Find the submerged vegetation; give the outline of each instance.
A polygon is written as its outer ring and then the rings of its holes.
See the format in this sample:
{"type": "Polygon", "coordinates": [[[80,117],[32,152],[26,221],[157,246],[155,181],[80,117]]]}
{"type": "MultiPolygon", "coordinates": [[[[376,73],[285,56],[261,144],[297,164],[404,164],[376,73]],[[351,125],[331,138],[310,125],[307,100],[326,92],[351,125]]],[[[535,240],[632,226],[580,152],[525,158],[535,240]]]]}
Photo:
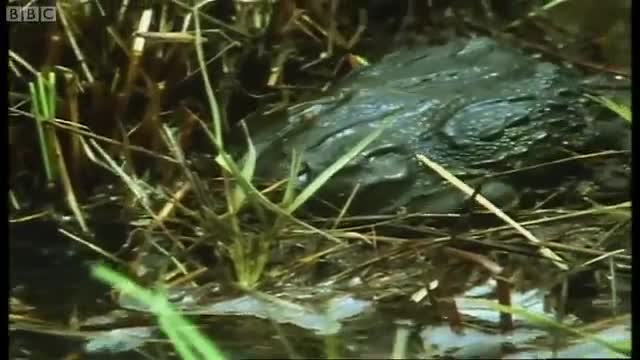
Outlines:
{"type": "MultiPolygon", "coordinates": [[[[501,209],[423,153],[414,156],[488,211],[467,206],[463,212],[441,215],[407,213],[352,216],[348,210],[357,192],[357,187],[331,217],[322,217],[305,209],[328,180],[355,159],[393,123],[393,113],[303,187],[299,176],[304,154],[293,152],[288,177],[267,184],[255,175],[260,158],[255,136],[274,121],[285,121],[287,109],[312,99],[356,68],[367,66],[398,46],[419,43],[443,43],[456,36],[487,35],[579,68],[583,72],[611,77],[629,75],[628,53],[603,43],[627,41],[630,24],[621,20],[631,1],[617,0],[605,6],[595,1],[515,1],[509,5],[488,2],[440,1],[349,1],[239,0],[190,2],[56,1],[56,23],[12,23],[9,68],[10,209],[12,265],[10,332],[19,339],[11,347],[11,358],[44,351],[32,335],[52,336],[62,341],[60,357],[96,352],[152,358],[213,359],[253,357],[486,357],[551,352],[562,357],[595,352],[575,346],[595,343],[621,357],[630,357],[629,331],[631,254],[630,235],[631,206],[628,194],[593,198],[595,182],[577,174],[567,187],[534,194],[543,199],[521,209],[501,209]],[[59,278],[75,285],[58,299],[41,293],[54,292],[59,278]],[[586,15],[564,27],[558,26],[578,6],[586,15]],[[587,7],[610,27],[586,23],[587,7]],[[91,273],[117,290],[90,287],[91,273]],[[126,277],[105,268],[84,266],[104,261],[126,277]],[[518,303],[525,293],[536,299],[536,305],[518,303]],[[171,344],[157,339],[156,324],[171,344]],[[464,301],[477,297],[488,299],[471,306],[464,301]],[[77,278],[78,265],[87,274],[77,278]]],[[[629,150],[608,150],[597,153],[573,154],[542,167],[577,162],[604,165],[614,189],[629,183],[629,150]]],[[[631,109],[617,98],[585,96],[631,123],[631,109]]],[[[36,6],[35,2],[18,1],[19,6],[36,6]]]]}

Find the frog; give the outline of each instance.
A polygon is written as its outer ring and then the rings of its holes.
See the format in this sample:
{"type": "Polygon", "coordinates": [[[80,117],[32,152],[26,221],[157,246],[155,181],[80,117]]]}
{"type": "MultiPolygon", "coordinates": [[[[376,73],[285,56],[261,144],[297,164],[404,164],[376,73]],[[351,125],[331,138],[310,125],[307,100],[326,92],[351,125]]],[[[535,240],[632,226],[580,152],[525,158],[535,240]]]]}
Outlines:
{"type": "Polygon", "coordinates": [[[378,62],[355,71],[335,83],[329,90],[313,99],[290,107],[283,121],[251,135],[258,155],[256,177],[265,181],[288,178],[293,154],[297,153],[302,159],[296,182],[299,189],[303,188],[368,135],[385,125],[380,135],[327,181],[317,193],[314,208],[321,202],[338,211],[349,199],[348,213],[355,215],[385,214],[403,211],[430,213],[447,213],[460,211],[468,202],[468,197],[416,159],[416,154],[424,155],[467,183],[498,206],[518,206],[519,185],[508,177],[496,177],[492,175],[569,156],[591,148],[598,133],[593,112],[594,102],[585,96],[581,83],[583,75],[575,69],[545,61],[489,37],[456,38],[446,44],[408,47],[388,54],[378,62]]]}

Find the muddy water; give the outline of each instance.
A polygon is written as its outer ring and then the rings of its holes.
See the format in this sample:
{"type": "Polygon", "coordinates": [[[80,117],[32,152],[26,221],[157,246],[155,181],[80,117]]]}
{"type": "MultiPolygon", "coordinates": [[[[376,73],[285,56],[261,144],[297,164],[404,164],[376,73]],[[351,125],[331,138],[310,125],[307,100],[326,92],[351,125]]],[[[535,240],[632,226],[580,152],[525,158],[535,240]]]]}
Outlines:
{"type": "MultiPolygon", "coordinates": [[[[266,292],[287,302],[282,304],[246,295],[221,291],[218,286],[196,298],[194,289],[180,289],[186,296],[174,296],[174,304],[189,315],[232,358],[326,357],[330,348],[337,356],[355,358],[389,358],[399,338],[406,338],[404,354],[409,358],[425,358],[447,356],[458,358],[520,358],[553,356],[554,347],[558,357],[610,357],[616,355],[592,341],[574,339],[531,324],[527,319],[516,316],[513,323],[514,329],[507,332],[500,326],[500,314],[495,310],[474,303],[475,298],[496,300],[496,281],[476,266],[464,265],[459,261],[434,260],[429,263],[402,258],[381,264],[371,272],[355,272],[341,281],[331,281],[308,286],[301,284],[270,287],[266,292]],[[450,308],[454,302],[463,323],[452,322],[450,308]],[[437,303],[428,293],[438,294],[437,303]]],[[[11,297],[32,308],[26,310],[14,303],[12,311],[10,358],[49,359],[53,358],[120,359],[171,358],[172,351],[146,310],[121,297],[117,302],[108,295],[108,289],[89,277],[87,264],[99,257],[68,242],[51,222],[11,227],[11,297]]],[[[565,323],[575,328],[590,324],[601,324],[590,331],[609,341],[630,340],[629,295],[623,275],[619,276],[617,317],[610,306],[611,296],[604,289],[577,285],[594,282],[594,272],[584,272],[569,281],[570,298],[565,323]]],[[[554,271],[549,271],[547,276],[523,276],[511,294],[511,302],[533,313],[553,317],[557,315],[552,304],[557,293],[547,288],[554,271]]],[[[360,249],[363,258],[372,257],[375,253],[360,249]]],[[[529,266],[539,270],[545,267],[530,261],[529,266]]]]}

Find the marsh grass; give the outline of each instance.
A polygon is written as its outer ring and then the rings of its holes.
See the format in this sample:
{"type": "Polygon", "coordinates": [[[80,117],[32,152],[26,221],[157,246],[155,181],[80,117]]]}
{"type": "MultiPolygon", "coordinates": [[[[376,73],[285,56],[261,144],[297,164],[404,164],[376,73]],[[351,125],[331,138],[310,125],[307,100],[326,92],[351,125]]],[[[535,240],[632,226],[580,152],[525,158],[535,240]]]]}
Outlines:
{"type": "Polygon", "coordinates": [[[370,144],[380,136],[393,119],[392,115],[386,118],[383,125],[365,137],[321,173],[296,195],[295,192],[297,175],[301,157],[293,156],[286,190],[281,203],[275,204],[265,197],[261,193],[252,183],[257,160],[257,156],[247,129],[243,127],[248,150],[240,162],[236,162],[225,148],[222,129],[227,125],[223,124],[218,103],[207,71],[202,44],[202,31],[200,25],[198,6],[193,9],[195,29],[195,45],[200,69],[202,73],[212,120],[211,126],[205,129],[217,152],[216,162],[221,168],[224,180],[224,189],[227,206],[226,220],[231,224],[231,244],[228,248],[228,252],[235,269],[237,279],[241,285],[252,288],[256,285],[264,271],[272,245],[276,242],[278,232],[285,220],[294,218],[294,212],[307,202],[336,173],[370,144]],[[240,211],[248,203],[255,209],[263,220],[265,209],[276,212],[276,219],[269,227],[264,229],[262,236],[246,236],[241,226],[241,221],[237,216],[240,211]]]}
{"type": "Polygon", "coordinates": [[[52,122],[55,118],[56,104],[55,73],[49,73],[46,80],[42,74],[38,74],[36,82],[30,82],[29,87],[31,96],[32,112],[35,118],[38,138],[44,171],[48,183],[53,185],[58,181],[60,171],[55,160],[55,153],[54,142],[58,140],[53,138],[57,135],[51,129],[45,125],[47,121],[52,122]]]}
{"type": "MultiPolygon", "coordinates": [[[[91,105],[97,109],[105,108],[105,119],[89,119],[92,113],[78,108],[80,94],[67,91],[68,98],[62,100],[75,104],[76,111],[70,110],[73,123],[81,123],[106,121],[107,136],[99,136],[88,126],[70,126],[73,147],[70,167],[77,174],[85,175],[91,167],[79,165],[79,148],[84,159],[118,177],[129,193],[125,200],[154,221],[145,230],[160,228],[178,250],[183,247],[165,223],[170,211],[155,211],[159,201],[165,201],[164,209],[179,210],[190,214],[199,226],[210,221],[216,232],[214,243],[230,259],[236,280],[249,289],[257,285],[269,260],[270,252],[281,231],[292,224],[340,244],[336,233],[317,228],[297,218],[295,214],[323,185],[334,174],[384,131],[384,126],[364,138],[303,189],[299,189],[296,182],[301,156],[294,158],[282,198],[275,200],[266,196],[253,184],[257,157],[249,132],[245,128],[246,156],[236,160],[229,152],[224,130],[229,128],[213,83],[216,77],[209,74],[208,66],[211,61],[205,53],[204,42],[211,43],[210,29],[202,29],[203,18],[210,24],[213,19],[200,10],[212,2],[204,1],[192,7],[178,6],[183,13],[175,13],[183,17],[184,24],[196,29],[179,37],[150,32],[151,19],[160,14],[151,10],[122,5],[119,18],[108,27],[107,49],[124,51],[127,56],[112,79],[105,79],[111,86],[107,90],[96,74],[94,56],[113,57],[112,53],[93,53],[81,46],[84,34],[80,30],[95,7],[80,8],[67,1],[60,4],[61,26],[75,56],[81,60],[78,74],[72,73],[65,85],[68,91],[78,87],[86,93],[98,94],[91,105]],[[181,51],[190,44],[195,51],[197,67],[202,76],[210,120],[201,124],[213,145],[216,166],[221,174],[225,210],[214,209],[211,198],[199,184],[207,181],[190,171],[184,154],[177,156],[184,144],[183,134],[178,134],[160,121],[164,84],[150,79],[152,71],[144,64],[144,57],[154,50],[151,40],[168,40],[170,50],[181,51]],[[189,188],[195,195],[196,207],[188,209],[176,201],[159,178],[148,174],[154,171],[162,173],[167,165],[181,168],[189,188]],[[125,121],[134,93],[142,91],[148,101],[138,123],[131,129],[125,121]],[[249,231],[246,222],[239,217],[250,212],[260,220],[260,232],[249,231]],[[120,28],[128,25],[127,17],[138,20],[136,31],[128,38],[119,37],[120,28]],[[153,155],[153,161],[140,161],[137,157],[142,151],[145,156],[153,155]],[[174,159],[162,154],[162,147],[173,151],[174,159]]],[[[31,89],[44,172],[49,183],[62,182],[68,202],[83,230],[87,230],[68,175],[54,128],[62,128],[62,123],[56,120],[55,78],[52,72],[48,81],[40,74],[31,89]]],[[[36,68],[11,51],[13,61],[37,74],[36,68]]],[[[187,273],[180,261],[170,256],[176,267],[187,273]]],[[[57,57],[51,57],[47,66],[55,65],[57,57]]],[[[216,34],[228,37],[225,33],[217,30],[216,34]]],[[[80,178],[73,181],[82,184],[80,178]]],[[[172,252],[162,249],[165,254],[172,252]]]]}
{"type": "Polygon", "coordinates": [[[31,98],[31,111],[35,119],[42,162],[47,181],[47,185],[51,190],[61,184],[63,187],[67,204],[74,215],[81,229],[84,233],[88,233],[89,231],[79,204],[78,204],[72,182],[59,140],[53,125],[55,119],[57,98],[55,73],[50,72],[45,75],[38,73],[36,78],[36,82],[30,82],[29,87],[31,98]]]}
{"type": "MultiPolygon", "coordinates": [[[[62,32],[48,37],[52,48],[43,65],[31,64],[11,49],[9,53],[13,74],[25,69],[28,77],[19,76],[20,80],[36,78],[29,86],[33,117],[36,121],[38,145],[43,165],[42,172],[49,184],[62,184],[68,204],[82,229],[87,229],[71,183],[80,184],[80,178],[70,178],[65,167],[77,169],[79,174],[93,172],[91,167],[79,166],[79,154],[116,176],[128,191],[134,202],[122,202],[121,207],[130,207],[152,219],[139,229],[147,233],[158,228],[173,243],[168,250],[151,240],[147,242],[158,249],[186,279],[193,275],[181,252],[187,246],[167,223],[172,212],[178,211],[195,227],[204,228],[213,245],[224,255],[225,264],[233,269],[232,280],[249,293],[264,282],[272,252],[283,236],[296,232],[298,242],[327,239],[332,247],[292,261],[297,267],[285,267],[284,271],[271,273],[278,280],[300,276],[303,267],[328,254],[353,262],[346,250],[352,244],[388,242],[394,246],[408,243],[407,239],[381,236],[368,228],[339,229],[339,225],[348,208],[348,201],[331,227],[325,226],[332,221],[308,222],[298,218],[298,213],[334,174],[383,133],[385,126],[369,134],[304,188],[300,189],[297,179],[303,155],[294,153],[287,178],[283,179],[284,189],[275,196],[259,187],[254,176],[258,158],[249,130],[243,129],[247,151],[241,159],[233,157],[224,130],[229,128],[225,112],[226,104],[217,83],[222,76],[208,73],[213,61],[224,57],[223,66],[237,72],[225,56],[229,48],[254,46],[256,41],[239,23],[229,26],[210,15],[205,7],[215,2],[205,0],[191,8],[180,1],[167,1],[160,12],[143,11],[132,2],[121,2],[117,18],[103,28],[89,24],[100,8],[92,3],[81,6],[69,1],[59,1],[62,32]],[[192,154],[183,152],[189,144],[190,121],[201,114],[167,120],[162,117],[165,111],[172,112],[176,106],[164,101],[165,87],[173,86],[171,79],[151,76],[157,69],[144,62],[154,53],[153,64],[172,69],[186,65],[165,54],[180,54],[191,71],[185,78],[201,72],[208,106],[206,120],[199,122],[213,146],[213,163],[223,182],[215,184],[213,190],[223,192],[220,200],[201,184],[210,180],[192,170],[186,159],[192,154]],[[182,170],[179,189],[174,191],[162,181],[144,174],[151,169],[163,170],[174,166],[182,170]],[[78,145],[73,156],[64,159],[57,136],[67,135],[62,130],[71,133],[78,145]],[[63,108],[74,103],[77,110],[69,115],[74,126],[69,126],[56,118],[56,100],[62,100],[63,108]],[[46,70],[63,71],[75,80],[64,83],[67,97],[58,99],[55,76],[46,70]],[[133,96],[141,93],[149,100],[140,117],[128,115],[133,96]],[[77,68],[66,70],[60,56],[61,44],[66,41],[77,68]],[[100,59],[114,59],[124,54],[125,60],[112,72],[104,69],[100,59]],[[141,153],[155,161],[147,161],[136,170],[134,157],[141,153]],[[92,125],[103,123],[109,131],[98,135],[92,125]],[[100,38],[102,46],[97,50],[91,48],[92,35],[100,38]],[[101,35],[82,33],[86,29],[99,31],[101,35]],[[162,153],[163,145],[170,149],[172,157],[162,153]],[[165,41],[166,47],[157,46],[154,41],[165,41]],[[189,206],[181,202],[191,195],[189,206]],[[248,224],[246,214],[257,221],[248,224]],[[216,35],[226,39],[218,45],[216,35]],[[192,63],[192,49],[198,58],[192,63]],[[139,26],[128,26],[138,19],[139,26]],[[170,22],[179,25],[171,29],[170,22]],[[221,52],[212,56],[212,50],[221,52]]],[[[159,322],[183,359],[223,359],[218,350],[194,326],[172,308],[160,292],[154,293],[103,267],[94,269],[95,275],[121,291],[130,293],[153,309],[159,322]]],[[[414,242],[409,246],[399,246],[339,272],[333,279],[343,279],[386,259],[397,251],[405,263],[414,263],[416,251],[452,238],[446,237],[422,244],[414,242]]],[[[335,30],[316,25],[322,35],[305,36],[305,46],[312,38],[317,46],[340,47],[335,30]]],[[[614,206],[595,207],[586,211],[591,217],[603,212],[627,221],[630,217],[630,202],[614,206]]],[[[593,254],[580,247],[544,241],[541,245],[565,254],[572,252],[613,259],[624,254],[593,254]]],[[[280,85],[288,48],[284,46],[268,55],[281,60],[271,74],[269,85],[280,85]]],[[[531,215],[531,226],[559,220],[578,222],[585,214],[570,212],[556,218],[531,215]]],[[[393,349],[389,349],[395,359],[405,357],[407,350],[407,334],[399,328],[393,349]]],[[[325,352],[328,358],[340,358],[340,351],[336,337],[325,337],[325,352]]],[[[604,105],[631,122],[631,109],[597,98],[604,105]]],[[[289,27],[302,27],[314,20],[304,12],[300,21],[291,17],[289,27]]],[[[482,246],[502,246],[505,242],[485,234],[482,246]]],[[[348,53],[352,63],[361,65],[367,61],[353,53],[348,53]]],[[[402,273],[402,268],[383,268],[381,272],[402,273]]],[[[624,353],[627,343],[616,348],[624,353]]],[[[328,11],[325,16],[333,22],[334,17],[328,11]]],[[[325,60],[330,56],[323,53],[318,60],[325,60]]],[[[500,227],[486,232],[507,231],[500,227]]],[[[17,106],[9,110],[21,115],[17,106]]],[[[304,54],[305,61],[316,55],[304,54]]],[[[393,120],[393,115],[386,119],[388,126],[393,120]]],[[[28,143],[17,141],[18,147],[28,143]]],[[[518,250],[519,243],[510,248],[518,250]]],[[[245,339],[250,346],[252,339],[245,339]]]]}

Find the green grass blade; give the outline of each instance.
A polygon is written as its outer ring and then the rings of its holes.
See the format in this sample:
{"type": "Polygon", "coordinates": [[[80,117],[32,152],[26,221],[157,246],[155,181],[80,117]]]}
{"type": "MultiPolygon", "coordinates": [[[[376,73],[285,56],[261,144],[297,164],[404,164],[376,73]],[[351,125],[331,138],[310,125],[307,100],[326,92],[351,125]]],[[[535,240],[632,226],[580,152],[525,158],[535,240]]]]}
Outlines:
{"type": "Polygon", "coordinates": [[[291,158],[291,162],[289,170],[289,177],[286,188],[284,193],[282,202],[283,206],[287,206],[287,204],[291,204],[293,202],[295,194],[295,190],[297,183],[297,175],[300,169],[302,162],[302,158],[298,152],[294,149],[293,149],[291,158]]]}
{"type": "MultiPolygon", "coordinates": [[[[239,174],[233,174],[239,176],[241,176],[246,181],[251,183],[252,182],[255,171],[257,159],[257,153],[248,133],[246,126],[242,126],[244,130],[248,148],[247,152],[241,161],[242,167],[239,174]]],[[[232,207],[235,212],[239,211],[244,204],[247,198],[247,194],[240,185],[236,184],[232,190],[231,201],[233,202],[232,207]]],[[[230,168],[221,156],[217,156],[215,160],[218,164],[230,173],[232,173],[230,168]]]]}
{"type": "Polygon", "coordinates": [[[36,83],[37,87],[37,95],[38,110],[42,116],[43,119],[47,120],[51,118],[49,111],[47,93],[48,85],[47,87],[41,73],[39,73],[37,79],[36,83]]]}
{"type": "Polygon", "coordinates": [[[36,120],[36,126],[42,159],[46,178],[49,183],[54,183],[54,178],[51,161],[51,148],[44,129],[44,122],[46,118],[44,116],[41,107],[40,97],[34,83],[30,83],[29,86],[31,98],[31,110],[36,120]]]}
{"type": "Polygon", "coordinates": [[[222,134],[223,125],[219,107],[207,69],[203,47],[202,45],[203,39],[200,22],[199,7],[203,4],[200,4],[193,7],[193,16],[195,28],[195,48],[199,66],[202,73],[202,76],[212,116],[212,122],[213,128],[214,142],[219,152],[224,151],[223,137],[222,134]]]}
{"type": "MultiPolygon", "coordinates": [[[[224,360],[225,358],[215,345],[201,333],[186,319],[173,309],[166,299],[162,295],[154,293],[139,286],[124,276],[103,265],[92,266],[91,272],[93,276],[102,281],[127,294],[148,306],[154,314],[158,317],[159,323],[162,329],[176,346],[177,351],[183,351],[186,356],[194,355],[191,348],[203,355],[206,359],[219,360],[224,360]]],[[[188,356],[183,359],[191,359],[188,356]]]]}
{"type": "Polygon", "coordinates": [[[51,72],[50,71],[48,79],[47,86],[48,89],[46,98],[47,102],[46,101],[49,116],[46,119],[50,121],[54,121],[55,116],[56,112],[56,82],[55,73],[51,72]]]}
{"type": "MultiPolygon", "coordinates": [[[[248,195],[252,197],[261,205],[279,215],[299,225],[323,236],[335,242],[341,243],[341,241],[334,236],[305,222],[300,220],[293,216],[288,212],[272,202],[255,188],[255,186],[241,177],[235,178],[238,183],[248,195]]],[[[225,153],[221,153],[220,155],[233,175],[241,173],[240,171],[235,163],[231,159],[229,155],[225,153]]]]}
{"type": "Polygon", "coordinates": [[[585,96],[601,104],[616,113],[620,116],[625,120],[631,123],[632,121],[632,113],[631,108],[622,104],[616,102],[609,98],[601,96],[594,96],[588,94],[585,96]]]}
{"type": "Polygon", "coordinates": [[[543,6],[542,6],[540,10],[546,11],[551,9],[552,8],[561,4],[568,1],[569,0],[551,0],[543,6]]]}
{"type": "Polygon", "coordinates": [[[198,358],[195,351],[190,347],[189,340],[184,338],[179,330],[177,325],[173,319],[169,317],[165,316],[161,316],[157,319],[160,326],[165,332],[182,360],[198,360],[198,358]]]}

